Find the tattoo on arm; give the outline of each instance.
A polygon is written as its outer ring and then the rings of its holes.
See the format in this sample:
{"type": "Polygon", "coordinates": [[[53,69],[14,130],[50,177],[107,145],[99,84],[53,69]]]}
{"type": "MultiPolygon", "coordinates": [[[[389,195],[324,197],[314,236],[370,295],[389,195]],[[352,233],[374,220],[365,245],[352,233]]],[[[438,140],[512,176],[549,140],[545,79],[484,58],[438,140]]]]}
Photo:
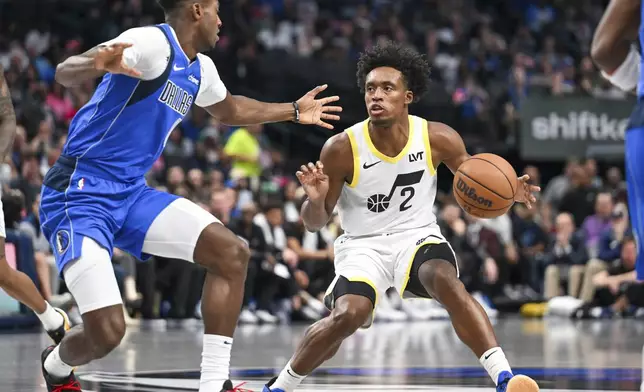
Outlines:
{"type": "Polygon", "coordinates": [[[9,152],[12,147],[16,129],[16,120],[10,92],[5,77],[4,73],[0,68],[0,163],[4,162],[4,158],[9,152]]]}

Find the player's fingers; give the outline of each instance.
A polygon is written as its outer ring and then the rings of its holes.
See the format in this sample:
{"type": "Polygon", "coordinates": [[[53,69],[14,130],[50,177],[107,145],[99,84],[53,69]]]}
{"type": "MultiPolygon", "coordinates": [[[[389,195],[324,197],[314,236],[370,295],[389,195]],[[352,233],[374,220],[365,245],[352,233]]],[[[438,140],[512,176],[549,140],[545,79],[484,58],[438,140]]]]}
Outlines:
{"type": "Polygon", "coordinates": [[[315,173],[317,170],[315,164],[314,164],[311,162],[309,162],[308,165],[307,165],[310,172],[315,173]]]}
{"type": "Polygon", "coordinates": [[[111,44],[110,46],[118,50],[123,50],[127,48],[131,47],[134,45],[131,43],[113,43],[115,44],[111,44]]]}
{"type": "Polygon", "coordinates": [[[533,192],[540,192],[541,190],[542,189],[538,186],[536,186],[532,185],[530,189],[532,193],[533,192]]]}
{"type": "Polygon", "coordinates": [[[338,113],[343,111],[343,108],[339,106],[323,106],[322,109],[323,112],[338,112],[338,113]]]}
{"type": "Polygon", "coordinates": [[[322,119],[336,121],[340,120],[340,117],[337,115],[333,115],[324,113],[319,117],[322,119]]]}
{"type": "Polygon", "coordinates": [[[321,161],[317,161],[316,163],[316,167],[320,170],[323,170],[324,167],[321,161]]]}
{"type": "Polygon", "coordinates": [[[309,171],[309,170],[307,166],[305,165],[301,165],[300,170],[302,173],[304,175],[310,172],[309,171]]]}
{"type": "Polygon", "coordinates": [[[520,177],[519,178],[520,181],[524,181],[524,182],[529,180],[530,178],[530,176],[526,174],[520,177]]]}
{"type": "Polygon", "coordinates": [[[121,67],[121,72],[126,75],[128,75],[134,77],[139,77],[143,74],[141,72],[135,69],[122,64],[121,67]]]}
{"type": "Polygon", "coordinates": [[[304,175],[302,171],[297,171],[296,173],[296,177],[301,181],[303,179],[303,175],[304,175]]]}
{"type": "Polygon", "coordinates": [[[308,95],[310,95],[314,97],[318,95],[321,92],[327,89],[329,85],[325,84],[324,85],[318,86],[309,92],[308,95]]]}
{"type": "Polygon", "coordinates": [[[334,126],[323,121],[319,121],[317,124],[317,125],[330,130],[334,129],[334,126]]]}
{"type": "Polygon", "coordinates": [[[328,97],[320,99],[320,101],[322,105],[326,105],[331,103],[339,101],[340,97],[338,96],[330,96],[332,97],[328,97]]]}

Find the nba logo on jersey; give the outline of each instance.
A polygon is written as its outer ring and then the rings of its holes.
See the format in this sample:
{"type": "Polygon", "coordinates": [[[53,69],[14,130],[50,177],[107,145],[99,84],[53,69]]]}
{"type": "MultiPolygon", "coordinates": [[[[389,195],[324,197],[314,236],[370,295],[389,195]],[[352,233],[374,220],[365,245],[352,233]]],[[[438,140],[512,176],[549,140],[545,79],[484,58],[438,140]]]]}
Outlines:
{"type": "Polygon", "coordinates": [[[186,91],[174,83],[170,80],[168,80],[159,98],[159,100],[175,111],[183,116],[185,116],[191,107],[194,97],[186,91]]]}
{"type": "Polygon", "coordinates": [[[79,190],[83,190],[84,186],[84,178],[82,178],[78,181],[78,185],[77,186],[79,190]]]}
{"type": "Polygon", "coordinates": [[[56,249],[59,254],[63,254],[68,248],[70,243],[70,235],[68,231],[64,230],[61,230],[56,233],[56,249]]]}

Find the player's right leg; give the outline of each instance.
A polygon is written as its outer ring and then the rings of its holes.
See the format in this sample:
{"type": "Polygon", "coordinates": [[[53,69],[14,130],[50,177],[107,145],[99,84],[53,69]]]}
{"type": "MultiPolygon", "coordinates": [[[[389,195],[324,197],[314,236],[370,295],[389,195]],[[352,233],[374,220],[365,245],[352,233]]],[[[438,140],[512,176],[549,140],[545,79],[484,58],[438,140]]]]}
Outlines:
{"type": "Polygon", "coordinates": [[[4,217],[2,208],[2,204],[0,201],[0,287],[12,297],[30,308],[37,315],[47,332],[54,342],[59,343],[64,336],[66,331],[70,328],[69,320],[65,312],[60,309],[53,308],[42,296],[33,282],[25,273],[13,269],[8,263],[5,257],[5,238],[4,217]]]}
{"type": "Polygon", "coordinates": [[[361,327],[369,327],[373,320],[373,311],[377,301],[377,292],[383,292],[391,285],[390,279],[376,254],[367,255],[363,253],[345,252],[339,251],[336,255],[335,267],[337,275],[326,294],[325,303],[332,311],[330,315],[309,327],[292,358],[276,379],[270,381],[264,388],[263,392],[292,392],[305,377],[327,360],[334,356],[343,341],[361,327]]]}

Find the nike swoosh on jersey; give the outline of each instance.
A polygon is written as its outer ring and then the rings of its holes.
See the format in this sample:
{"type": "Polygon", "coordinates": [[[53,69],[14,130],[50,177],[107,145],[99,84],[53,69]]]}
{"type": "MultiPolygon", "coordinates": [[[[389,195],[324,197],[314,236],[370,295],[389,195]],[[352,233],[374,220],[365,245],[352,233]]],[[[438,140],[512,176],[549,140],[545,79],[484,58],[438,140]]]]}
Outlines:
{"type": "Polygon", "coordinates": [[[377,161],[377,162],[367,165],[369,164],[365,163],[363,165],[363,169],[367,169],[372,167],[382,162],[383,161],[377,161]]]}
{"type": "Polygon", "coordinates": [[[185,67],[179,67],[176,65],[174,65],[173,68],[174,71],[180,71],[185,69],[185,67]]]}

